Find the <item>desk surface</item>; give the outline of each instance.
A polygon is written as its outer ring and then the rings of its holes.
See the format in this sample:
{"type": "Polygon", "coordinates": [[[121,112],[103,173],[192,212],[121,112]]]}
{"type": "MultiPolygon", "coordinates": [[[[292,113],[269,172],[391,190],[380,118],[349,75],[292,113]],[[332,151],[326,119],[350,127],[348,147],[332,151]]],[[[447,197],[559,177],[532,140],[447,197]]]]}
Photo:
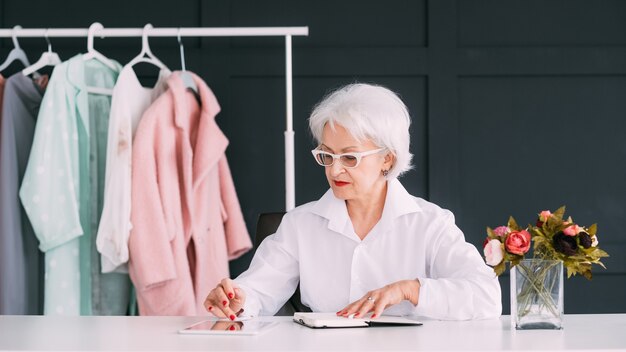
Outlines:
{"type": "Polygon", "coordinates": [[[210,350],[215,351],[382,351],[466,350],[471,351],[504,350],[626,350],[626,314],[605,315],[565,315],[564,330],[537,330],[521,331],[511,330],[509,316],[504,316],[499,319],[476,321],[445,321],[423,320],[424,325],[419,327],[388,327],[345,329],[310,329],[291,322],[290,317],[263,317],[258,319],[280,322],[278,326],[258,336],[199,336],[181,335],[177,333],[180,328],[204,319],[197,317],[73,317],[31,316],[0,316],[0,350],[52,351],[67,350],[180,351],[210,350]]]}

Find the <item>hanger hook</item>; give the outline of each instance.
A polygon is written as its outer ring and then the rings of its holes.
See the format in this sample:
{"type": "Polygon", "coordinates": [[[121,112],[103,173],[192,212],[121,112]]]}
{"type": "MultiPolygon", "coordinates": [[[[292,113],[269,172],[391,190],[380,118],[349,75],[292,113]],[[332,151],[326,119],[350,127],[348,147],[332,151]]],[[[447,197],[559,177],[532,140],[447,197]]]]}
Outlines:
{"type": "Polygon", "coordinates": [[[154,27],[149,23],[144,26],[142,36],[142,51],[145,53],[151,53],[149,46],[148,37],[148,31],[154,27]]]}
{"type": "Polygon", "coordinates": [[[17,38],[17,34],[16,31],[21,29],[23,28],[19,25],[17,25],[13,27],[12,35],[12,39],[14,46],[16,49],[20,49],[20,46],[17,38]]]}
{"type": "Polygon", "coordinates": [[[180,48],[181,68],[184,73],[186,70],[185,60],[184,49],[183,43],[181,37],[181,29],[179,26],[177,35],[178,41],[180,48]]]}
{"type": "Polygon", "coordinates": [[[90,26],[88,30],[88,52],[90,52],[94,50],[94,35],[96,30],[100,30],[104,29],[103,25],[99,22],[95,22],[90,25],[90,26]]]}
{"type": "Polygon", "coordinates": [[[49,28],[47,28],[44,36],[47,43],[48,48],[48,52],[52,52],[51,43],[50,39],[49,38],[48,31],[49,33],[49,28]]]}

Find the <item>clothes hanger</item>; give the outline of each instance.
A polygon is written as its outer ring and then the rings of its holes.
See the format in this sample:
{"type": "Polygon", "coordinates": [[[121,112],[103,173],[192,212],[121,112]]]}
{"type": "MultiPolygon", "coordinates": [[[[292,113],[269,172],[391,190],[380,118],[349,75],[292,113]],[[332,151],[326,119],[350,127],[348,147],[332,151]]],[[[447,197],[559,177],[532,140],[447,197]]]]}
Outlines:
{"type": "Polygon", "coordinates": [[[101,62],[113,70],[117,70],[116,65],[109,59],[99,52],[94,49],[94,33],[96,30],[100,30],[104,28],[102,24],[98,22],[93,22],[90,26],[88,30],[88,42],[87,46],[88,48],[87,53],[82,56],[84,61],[95,59],[101,62]]]}
{"type": "Polygon", "coordinates": [[[21,62],[25,67],[30,66],[30,64],[25,52],[21,48],[17,39],[16,30],[23,28],[19,25],[13,26],[13,32],[12,37],[14,48],[10,51],[8,56],[4,62],[0,66],[0,72],[4,70],[13,62],[17,60],[21,62]]]}
{"type": "Polygon", "coordinates": [[[154,27],[149,23],[144,26],[143,30],[142,39],[142,48],[140,54],[131,60],[127,65],[132,66],[138,63],[142,62],[152,64],[162,69],[168,69],[165,64],[160,61],[151,51],[148,40],[148,31],[154,27]]]}
{"type": "Polygon", "coordinates": [[[50,40],[48,36],[48,30],[46,30],[45,37],[46,43],[47,41],[48,50],[42,54],[39,60],[32,65],[27,67],[22,70],[23,75],[27,76],[31,74],[35,73],[39,70],[47,66],[54,66],[62,62],[58,54],[52,51],[51,44],[50,40]]]}
{"type": "Polygon", "coordinates": [[[180,48],[181,66],[182,70],[180,76],[186,89],[188,89],[192,91],[195,97],[199,104],[201,100],[198,92],[198,88],[191,74],[186,71],[184,48],[180,33],[181,29],[179,27],[177,37],[180,48]]]}
{"type": "MultiPolygon", "coordinates": [[[[109,59],[95,49],[93,44],[94,38],[94,33],[96,30],[100,30],[104,28],[102,24],[98,22],[93,22],[90,26],[88,30],[87,45],[88,49],[86,54],[83,55],[83,60],[86,61],[94,59],[102,63],[108,67],[112,70],[117,71],[118,67],[109,59]]],[[[112,95],[113,91],[114,90],[106,88],[100,87],[85,87],[88,93],[104,95],[112,95]]]]}

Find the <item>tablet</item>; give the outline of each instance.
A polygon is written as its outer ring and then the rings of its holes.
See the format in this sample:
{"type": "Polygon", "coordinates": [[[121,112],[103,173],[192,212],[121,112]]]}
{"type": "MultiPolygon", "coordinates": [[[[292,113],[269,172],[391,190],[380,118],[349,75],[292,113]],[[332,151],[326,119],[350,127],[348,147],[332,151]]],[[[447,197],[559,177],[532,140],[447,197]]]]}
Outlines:
{"type": "Polygon", "coordinates": [[[257,335],[264,332],[277,325],[277,322],[271,322],[254,320],[241,320],[233,321],[222,319],[224,320],[207,320],[196,323],[183,329],[179,330],[179,334],[210,335],[229,335],[233,336],[244,335],[257,335]]]}

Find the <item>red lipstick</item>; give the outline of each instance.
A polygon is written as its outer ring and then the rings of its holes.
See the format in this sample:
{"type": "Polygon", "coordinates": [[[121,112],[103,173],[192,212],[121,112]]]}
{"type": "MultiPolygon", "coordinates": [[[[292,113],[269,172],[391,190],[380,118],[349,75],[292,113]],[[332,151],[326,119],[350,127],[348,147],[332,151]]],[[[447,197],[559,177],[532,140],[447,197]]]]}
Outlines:
{"type": "Polygon", "coordinates": [[[345,186],[349,184],[348,182],[340,181],[334,181],[334,184],[339,187],[345,186]]]}

